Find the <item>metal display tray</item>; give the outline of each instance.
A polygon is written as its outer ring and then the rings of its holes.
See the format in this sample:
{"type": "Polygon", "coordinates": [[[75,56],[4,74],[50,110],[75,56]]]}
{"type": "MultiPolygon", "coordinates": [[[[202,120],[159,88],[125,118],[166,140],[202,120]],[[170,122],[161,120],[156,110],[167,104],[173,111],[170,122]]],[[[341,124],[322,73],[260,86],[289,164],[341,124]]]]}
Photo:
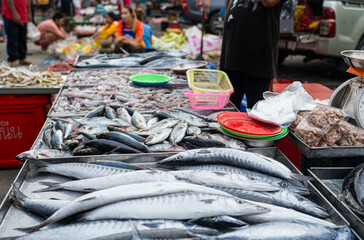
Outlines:
{"type": "Polygon", "coordinates": [[[23,88],[18,87],[20,88],[13,87],[15,88],[0,88],[0,95],[17,94],[53,94],[58,93],[61,88],[33,88],[31,87],[23,88]]]}
{"type": "MultiPolygon", "coordinates": [[[[18,236],[24,233],[15,230],[14,228],[19,227],[28,227],[39,223],[43,219],[39,217],[15,207],[12,203],[11,199],[12,187],[9,190],[0,207],[0,237],[18,236]]],[[[39,181],[58,182],[67,181],[66,178],[53,175],[39,175],[33,178],[27,178],[27,174],[29,170],[29,160],[23,166],[13,184],[20,189],[24,194],[32,198],[40,198],[47,199],[51,198],[66,199],[73,199],[80,194],[63,191],[32,193],[33,190],[44,188],[44,185],[40,185],[39,181]]],[[[137,164],[143,166],[153,167],[157,161],[174,154],[175,153],[162,153],[158,154],[132,154],[116,155],[92,156],[65,158],[41,159],[50,163],[73,162],[88,162],[94,160],[111,160],[137,164]]],[[[312,194],[313,199],[320,205],[327,209],[330,215],[330,221],[338,225],[349,224],[339,213],[310,182],[307,182],[309,189],[315,194],[312,194]]],[[[259,153],[269,157],[271,157],[282,163],[296,173],[300,173],[296,167],[275,147],[263,148],[249,149],[248,151],[259,153]]],[[[51,226],[56,226],[56,223],[51,226]]]]}
{"type": "Polygon", "coordinates": [[[364,147],[356,146],[348,146],[326,147],[316,147],[312,148],[310,147],[298,137],[293,133],[290,130],[290,132],[287,136],[287,137],[301,152],[303,154],[308,158],[325,158],[334,157],[332,158],[339,157],[360,157],[364,156],[364,147]]]}
{"type": "Polygon", "coordinates": [[[364,218],[361,219],[347,204],[339,199],[338,196],[341,192],[344,177],[349,174],[349,172],[354,168],[343,168],[345,167],[337,168],[326,168],[316,167],[308,170],[309,174],[315,179],[312,182],[316,187],[327,199],[342,215],[350,224],[350,227],[364,240],[364,218]]]}

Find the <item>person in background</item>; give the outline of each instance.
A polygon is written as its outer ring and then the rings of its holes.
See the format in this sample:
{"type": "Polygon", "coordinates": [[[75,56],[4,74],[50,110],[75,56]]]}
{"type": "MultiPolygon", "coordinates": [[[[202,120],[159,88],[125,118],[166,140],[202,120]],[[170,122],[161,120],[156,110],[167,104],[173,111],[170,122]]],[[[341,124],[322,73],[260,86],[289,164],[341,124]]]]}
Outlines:
{"type": "Polygon", "coordinates": [[[113,36],[116,31],[116,25],[114,21],[115,19],[115,15],[113,12],[109,12],[105,15],[106,21],[106,25],[99,31],[95,33],[92,37],[92,38],[96,40],[96,42],[100,47],[101,43],[101,40],[108,39],[113,36]]]}
{"type": "Polygon", "coordinates": [[[95,0],[94,3],[96,5],[94,15],[100,15],[104,16],[106,13],[106,11],[102,3],[101,4],[101,0],[95,0]]]}
{"type": "Polygon", "coordinates": [[[137,18],[142,22],[144,31],[143,32],[143,40],[145,44],[145,49],[147,52],[153,50],[152,45],[152,35],[153,35],[151,27],[146,23],[145,22],[144,17],[145,13],[146,12],[142,9],[139,8],[135,10],[136,12],[137,18]]]}
{"type": "Polygon", "coordinates": [[[63,12],[66,16],[73,16],[74,14],[74,9],[73,0],[61,0],[61,5],[60,9],[62,13],[63,12]]]}
{"type": "MultiPolygon", "coordinates": [[[[259,100],[263,99],[263,93],[269,90],[271,79],[277,76],[277,72],[278,46],[277,48],[279,34],[280,20],[280,13],[282,9],[284,0],[226,0],[226,9],[224,25],[222,51],[220,61],[220,69],[227,73],[235,91],[229,98],[239,110],[244,93],[246,94],[248,108],[252,108],[259,100]]],[[[198,3],[203,8],[207,9],[211,1],[207,0],[202,0],[198,3]]]]}
{"type": "Polygon", "coordinates": [[[52,19],[46,20],[40,23],[37,27],[40,32],[41,33],[40,38],[38,41],[34,42],[36,45],[40,45],[42,48],[42,50],[47,50],[48,46],[52,43],[58,40],[68,38],[69,36],[66,32],[62,27],[65,21],[65,17],[63,13],[61,12],[57,12],[53,15],[52,19]]]}
{"type": "Polygon", "coordinates": [[[143,31],[144,33],[143,25],[141,21],[137,19],[135,11],[129,6],[122,7],[121,18],[123,19],[119,21],[116,30],[116,37],[114,41],[115,45],[115,53],[123,53],[122,48],[127,51],[131,53],[138,53],[145,52],[145,44],[143,40],[143,31]]]}
{"type": "Polygon", "coordinates": [[[20,65],[30,65],[31,63],[26,60],[27,48],[27,22],[32,20],[31,12],[30,7],[30,0],[2,0],[2,12],[4,19],[4,24],[5,30],[7,37],[7,44],[8,60],[11,64],[11,67],[15,67],[17,66],[16,62],[18,61],[20,65]]]}

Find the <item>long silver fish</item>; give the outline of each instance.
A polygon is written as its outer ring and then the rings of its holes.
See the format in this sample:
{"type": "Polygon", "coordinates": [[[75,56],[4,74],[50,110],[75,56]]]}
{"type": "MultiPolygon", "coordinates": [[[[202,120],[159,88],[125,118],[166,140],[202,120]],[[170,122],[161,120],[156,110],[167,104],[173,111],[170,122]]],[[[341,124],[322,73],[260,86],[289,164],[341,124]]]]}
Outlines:
{"type": "Polygon", "coordinates": [[[133,125],[134,126],[139,129],[146,129],[147,127],[146,121],[144,117],[140,112],[136,111],[135,111],[132,117],[131,122],[133,125]]]}
{"type": "Polygon", "coordinates": [[[242,216],[238,218],[242,220],[252,224],[268,222],[287,221],[293,221],[297,220],[311,223],[318,224],[333,228],[337,227],[337,225],[319,218],[288,208],[273,205],[265,203],[258,202],[254,201],[246,200],[244,201],[258,205],[267,209],[269,209],[269,212],[263,214],[247,216],[242,216]]]}
{"type": "Polygon", "coordinates": [[[295,185],[291,182],[278,178],[265,174],[254,171],[248,170],[241,168],[220,164],[205,164],[201,165],[196,165],[176,166],[175,169],[182,170],[201,170],[220,171],[239,174],[243,175],[251,179],[260,180],[281,188],[282,190],[286,189],[291,192],[303,195],[311,194],[310,193],[309,189],[304,186],[301,182],[295,182],[295,185]]]}
{"type": "Polygon", "coordinates": [[[196,170],[181,170],[179,171],[171,171],[170,173],[174,175],[179,179],[188,180],[188,181],[196,184],[200,184],[208,186],[225,187],[247,190],[248,191],[261,191],[265,192],[274,191],[279,191],[280,188],[272,185],[263,181],[252,179],[240,174],[223,172],[223,171],[196,170]]]}
{"type": "Polygon", "coordinates": [[[187,114],[183,112],[176,110],[172,110],[168,111],[168,113],[175,118],[177,118],[186,122],[187,122],[187,124],[191,126],[204,127],[208,126],[208,123],[205,121],[199,118],[189,114],[187,114]]]}
{"type": "Polygon", "coordinates": [[[145,144],[147,145],[151,145],[162,142],[167,139],[170,135],[171,131],[172,133],[172,128],[163,128],[148,136],[145,140],[145,144]]]}
{"type": "Polygon", "coordinates": [[[173,146],[179,143],[184,137],[186,133],[187,127],[188,127],[186,122],[182,121],[180,121],[173,129],[169,137],[169,139],[173,146]]]}
{"type": "Polygon", "coordinates": [[[23,161],[28,160],[26,159],[45,158],[52,158],[69,156],[70,154],[71,153],[63,152],[62,152],[57,149],[34,149],[36,150],[32,150],[26,151],[17,155],[16,158],[17,159],[23,161]]]}
{"type": "Polygon", "coordinates": [[[173,174],[163,171],[139,170],[140,171],[127,172],[113,175],[109,176],[87,179],[71,181],[62,183],[58,183],[40,182],[49,186],[48,188],[38,190],[33,192],[40,192],[58,190],[60,189],[65,190],[83,192],[91,192],[124,185],[139,183],[159,181],[172,182],[177,180],[173,174]]]}
{"type": "Polygon", "coordinates": [[[30,160],[30,167],[32,170],[30,173],[31,176],[40,173],[52,173],[68,177],[74,179],[85,179],[99,177],[108,176],[121,173],[127,172],[131,170],[129,170],[118,168],[99,165],[95,164],[81,163],[69,163],[51,164],[44,161],[38,160],[30,160]]]}
{"type": "Polygon", "coordinates": [[[91,221],[105,219],[161,219],[184,220],[223,215],[238,216],[256,214],[260,214],[266,212],[266,208],[260,208],[253,204],[246,204],[242,199],[231,197],[202,193],[178,193],[166,195],[118,202],[104,206],[88,212],[82,216],[82,220],[91,221]]]}
{"type": "Polygon", "coordinates": [[[271,240],[275,239],[298,240],[310,239],[315,240],[334,240],[338,234],[337,230],[323,226],[310,223],[300,222],[270,222],[241,228],[235,231],[219,235],[216,239],[236,239],[245,240],[252,239],[271,240]]]}
{"type": "Polygon", "coordinates": [[[285,179],[300,180],[306,180],[310,178],[308,177],[293,173],[285,166],[275,160],[262,155],[250,152],[237,150],[228,148],[208,148],[204,149],[191,150],[181,153],[172,156],[158,162],[159,165],[184,165],[214,163],[226,164],[232,166],[244,168],[257,171],[263,173],[273,176],[285,179]]]}
{"type": "Polygon", "coordinates": [[[107,189],[93,192],[80,196],[53,214],[45,220],[37,225],[31,227],[18,229],[22,231],[33,232],[51,223],[57,222],[74,214],[92,209],[116,202],[131,199],[141,198],[184,192],[197,192],[213,194],[225,196],[232,196],[229,194],[224,192],[198,185],[180,182],[147,182],[149,183],[130,184],[107,189]]]}
{"type": "Polygon", "coordinates": [[[192,224],[188,224],[180,221],[162,220],[119,221],[117,220],[106,220],[102,221],[96,221],[70,224],[68,225],[44,230],[36,232],[17,238],[20,240],[46,240],[57,237],[58,240],[67,240],[71,239],[75,240],[112,239],[116,239],[120,240],[127,239],[133,239],[135,228],[140,236],[140,237],[154,239],[177,239],[193,237],[197,237],[203,235],[214,235],[219,234],[217,230],[192,224]]]}

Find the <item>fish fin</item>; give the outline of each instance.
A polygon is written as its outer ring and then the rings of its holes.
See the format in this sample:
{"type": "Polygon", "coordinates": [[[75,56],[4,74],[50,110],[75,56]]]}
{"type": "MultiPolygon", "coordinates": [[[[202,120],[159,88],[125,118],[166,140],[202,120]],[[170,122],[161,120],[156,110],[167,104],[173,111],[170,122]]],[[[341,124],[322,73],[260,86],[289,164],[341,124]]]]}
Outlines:
{"type": "Polygon", "coordinates": [[[53,186],[59,184],[56,182],[52,182],[40,181],[39,183],[46,186],[53,186]]]}
{"type": "Polygon", "coordinates": [[[80,201],[83,202],[95,199],[97,197],[91,197],[89,198],[87,198],[80,201]]]}
{"type": "Polygon", "coordinates": [[[30,166],[29,164],[30,170],[46,167],[50,166],[49,165],[49,163],[38,159],[29,159],[30,166]]]}
{"type": "Polygon", "coordinates": [[[49,182],[39,182],[43,185],[45,185],[49,187],[37,190],[32,191],[33,193],[37,193],[51,191],[63,189],[63,187],[61,187],[59,183],[49,182]]]}
{"type": "Polygon", "coordinates": [[[14,240],[20,238],[18,237],[3,237],[5,238],[0,238],[0,240],[14,240]]]}
{"type": "Polygon", "coordinates": [[[85,189],[81,189],[86,192],[92,192],[97,190],[94,188],[83,188],[85,189]]]}
{"type": "Polygon", "coordinates": [[[106,153],[106,154],[110,154],[118,150],[119,149],[121,148],[119,147],[117,147],[112,150],[106,153]]]}
{"type": "Polygon", "coordinates": [[[48,219],[42,222],[37,225],[31,226],[32,227],[19,228],[15,228],[15,230],[22,231],[22,232],[31,233],[37,231],[41,228],[51,223],[52,221],[52,220],[48,218],[48,219]]]}

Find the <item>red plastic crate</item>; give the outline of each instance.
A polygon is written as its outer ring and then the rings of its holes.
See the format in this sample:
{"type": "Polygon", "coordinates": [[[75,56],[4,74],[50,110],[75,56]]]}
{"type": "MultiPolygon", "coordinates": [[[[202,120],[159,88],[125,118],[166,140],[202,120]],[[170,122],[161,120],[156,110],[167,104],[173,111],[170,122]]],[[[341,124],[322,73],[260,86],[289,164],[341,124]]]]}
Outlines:
{"type": "Polygon", "coordinates": [[[0,95],[0,168],[10,168],[21,167],[22,163],[14,158],[15,156],[22,152],[30,149],[43,125],[47,117],[46,107],[51,103],[50,101],[51,95],[46,95],[0,95]]]}

